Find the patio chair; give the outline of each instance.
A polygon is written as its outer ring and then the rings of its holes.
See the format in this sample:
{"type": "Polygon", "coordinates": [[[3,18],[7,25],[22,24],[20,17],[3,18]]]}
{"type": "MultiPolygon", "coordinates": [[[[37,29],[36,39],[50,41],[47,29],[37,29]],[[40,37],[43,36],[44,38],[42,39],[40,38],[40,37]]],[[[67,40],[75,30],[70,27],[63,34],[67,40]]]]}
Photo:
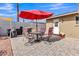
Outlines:
{"type": "MultiPolygon", "coordinates": [[[[34,40],[34,35],[29,32],[28,32],[27,28],[26,30],[23,30],[23,35],[27,40],[28,38],[28,42],[26,43],[33,43],[35,39],[34,40]]],[[[30,31],[30,30],[29,29],[29,31],[30,31]]]]}
{"type": "Polygon", "coordinates": [[[28,38],[28,33],[29,35],[28,28],[23,28],[23,36],[27,38],[28,38]]]}
{"type": "Polygon", "coordinates": [[[61,39],[60,36],[56,35],[53,34],[53,28],[51,28],[53,27],[49,28],[48,33],[43,35],[42,38],[43,41],[52,42],[53,42],[57,41],[61,39]]]}
{"type": "Polygon", "coordinates": [[[52,34],[53,36],[52,29],[51,31],[49,27],[47,34],[46,31],[43,36],[42,34],[42,40],[47,40],[52,34]]]}

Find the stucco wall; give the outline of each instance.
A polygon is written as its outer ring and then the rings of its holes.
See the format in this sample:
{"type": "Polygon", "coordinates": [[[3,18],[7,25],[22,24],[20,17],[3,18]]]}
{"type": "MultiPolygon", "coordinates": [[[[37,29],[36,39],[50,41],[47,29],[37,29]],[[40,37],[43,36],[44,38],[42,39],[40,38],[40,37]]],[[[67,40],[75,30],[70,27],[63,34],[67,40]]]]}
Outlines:
{"type": "Polygon", "coordinates": [[[53,20],[51,19],[47,19],[46,24],[46,32],[45,33],[47,34],[50,27],[53,27],[53,20]]]}
{"type": "MultiPolygon", "coordinates": [[[[10,27],[10,22],[4,21],[5,20],[0,20],[0,35],[7,35],[7,29],[11,28],[10,27]]],[[[20,26],[27,27],[35,28],[36,27],[36,23],[29,23],[17,22],[12,22],[12,27],[15,28],[19,28],[20,26]]],[[[45,29],[45,25],[47,24],[43,23],[39,23],[38,25],[38,29],[43,28],[45,29]]]]}
{"type": "MultiPolygon", "coordinates": [[[[70,37],[79,38],[79,24],[76,24],[76,16],[78,15],[69,15],[71,16],[62,17],[63,21],[63,22],[60,23],[60,32],[64,32],[66,35],[66,36],[70,37]]],[[[60,19],[61,21],[61,18],[60,19]]]]}
{"type": "MultiPolygon", "coordinates": [[[[59,31],[65,33],[67,37],[79,38],[79,25],[78,23],[77,25],[75,20],[77,19],[75,17],[79,14],[73,14],[75,15],[70,15],[58,18],[59,20],[60,18],[60,27],[59,31]]],[[[48,28],[52,26],[53,24],[53,20],[55,19],[49,19],[51,20],[47,20],[46,29],[47,32],[48,28]]]]}

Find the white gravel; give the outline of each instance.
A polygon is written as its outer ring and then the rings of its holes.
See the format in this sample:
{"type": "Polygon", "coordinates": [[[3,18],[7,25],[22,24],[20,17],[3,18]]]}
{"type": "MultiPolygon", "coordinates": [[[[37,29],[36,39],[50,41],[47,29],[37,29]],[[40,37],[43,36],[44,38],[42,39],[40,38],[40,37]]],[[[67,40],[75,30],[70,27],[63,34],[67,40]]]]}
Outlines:
{"type": "Polygon", "coordinates": [[[39,43],[35,43],[31,45],[27,45],[26,47],[25,43],[27,42],[27,39],[22,37],[18,37],[16,38],[12,38],[11,40],[13,52],[15,56],[79,56],[79,39],[71,38],[66,38],[59,41],[54,42],[53,41],[51,45],[45,42],[44,41],[39,43]]]}

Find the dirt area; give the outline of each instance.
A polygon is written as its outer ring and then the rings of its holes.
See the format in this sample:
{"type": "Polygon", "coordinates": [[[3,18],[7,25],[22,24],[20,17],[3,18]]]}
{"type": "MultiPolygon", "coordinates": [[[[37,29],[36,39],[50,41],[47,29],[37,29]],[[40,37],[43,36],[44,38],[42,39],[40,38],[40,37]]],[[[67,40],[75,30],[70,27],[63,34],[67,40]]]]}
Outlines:
{"type": "Polygon", "coordinates": [[[9,38],[4,37],[0,37],[0,56],[12,56],[13,55],[11,46],[11,42],[9,38]]]}

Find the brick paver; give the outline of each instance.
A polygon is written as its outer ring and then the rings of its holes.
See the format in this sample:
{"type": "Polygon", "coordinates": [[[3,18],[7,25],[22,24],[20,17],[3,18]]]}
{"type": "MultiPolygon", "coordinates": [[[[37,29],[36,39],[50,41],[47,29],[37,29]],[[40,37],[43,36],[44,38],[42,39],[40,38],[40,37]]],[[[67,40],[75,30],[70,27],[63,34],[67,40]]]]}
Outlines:
{"type": "Polygon", "coordinates": [[[26,39],[22,37],[17,37],[19,38],[13,38],[11,39],[12,47],[14,55],[19,56],[79,56],[79,39],[71,38],[66,38],[59,41],[54,42],[53,41],[51,45],[47,43],[43,42],[45,41],[38,43],[36,43],[30,46],[23,45],[27,42],[27,39],[26,39]]]}

